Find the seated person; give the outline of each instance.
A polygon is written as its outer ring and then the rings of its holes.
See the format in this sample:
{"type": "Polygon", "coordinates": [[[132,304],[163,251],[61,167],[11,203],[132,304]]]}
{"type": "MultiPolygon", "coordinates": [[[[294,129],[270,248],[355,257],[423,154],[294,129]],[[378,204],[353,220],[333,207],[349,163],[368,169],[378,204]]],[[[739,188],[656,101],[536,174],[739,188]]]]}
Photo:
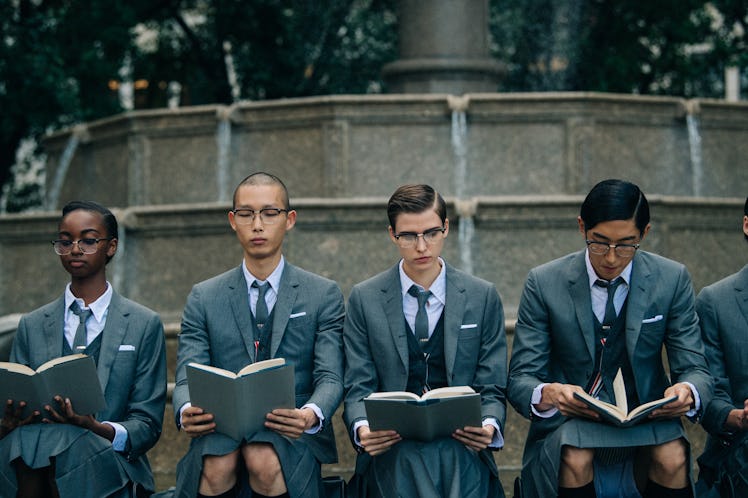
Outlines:
{"type": "Polygon", "coordinates": [[[379,497],[412,496],[473,497],[504,496],[491,450],[503,447],[502,429],[505,419],[505,389],[507,356],[503,309],[494,285],[466,274],[448,265],[440,256],[449,228],[445,200],[429,185],[406,185],[397,189],[388,202],[389,236],[400,252],[401,262],[382,273],[355,286],[350,295],[344,329],[346,362],[345,383],[346,391],[344,417],[355,445],[360,451],[349,490],[351,495],[379,497]],[[405,440],[392,430],[370,430],[363,401],[371,393],[385,391],[408,391],[420,395],[432,388],[468,385],[481,395],[482,426],[459,428],[449,437],[427,442],[405,440]]]}
{"type": "Polygon", "coordinates": [[[94,358],[107,407],[94,415],[77,414],[75,404],[59,397],[42,412],[21,420],[21,408],[25,406],[25,400],[7,400],[0,435],[0,496],[82,498],[148,496],[155,488],[146,452],[155,445],[161,433],[166,395],[166,364],[163,326],[156,313],[123,297],[115,291],[106,279],[106,265],[116,253],[118,241],[117,220],[108,209],[92,201],[73,201],[64,206],[53,246],[71,279],[61,297],[21,318],[12,348],[10,360],[36,369],[48,360],[81,351],[94,358]],[[41,416],[45,423],[30,423],[41,416]]]}
{"type": "Polygon", "coordinates": [[[639,496],[631,475],[646,475],[647,483],[641,483],[644,497],[692,497],[689,446],[679,417],[697,418],[712,395],[712,380],[707,368],[694,307],[694,295],[689,275],[683,265],[639,249],[650,229],[648,200],[635,184],[619,180],[606,180],[595,185],[582,204],[578,224],[586,248],[530,270],[521,297],[509,371],[508,398],[517,411],[530,420],[521,475],[523,498],[592,497],[612,486],[615,496],[639,496]],[[674,395],[677,399],[654,411],[644,423],[624,428],[599,422],[599,416],[573,395],[584,391],[607,402],[614,402],[612,381],[620,368],[625,382],[628,407],[674,395]],[[625,471],[606,475],[629,475],[622,482],[635,489],[624,489],[615,481],[594,478],[609,466],[618,466],[625,471]],[[661,352],[665,346],[671,375],[666,375],[661,352]]]}
{"type": "Polygon", "coordinates": [[[254,498],[266,496],[318,497],[322,492],[321,463],[333,463],[338,459],[331,419],[343,396],[342,332],[344,309],[342,293],[334,282],[291,265],[283,257],[282,246],[286,233],[294,227],[297,212],[290,208],[287,188],[276,176],[259,172],[245,178],[234,191],[234,208],[228,212],[228,220],[243,249],[243,261],[239,266],[193,287],[184,310],[177,357],[176,385],[173,400],[178,426],[192,438],[189,451],[178,464],[176,497],[209,496],[231,497],[250,489],[254,498]],[[297,409],[275,409],[267,415],[266,429],[238,441],[218,432],[212,414],[190,403],[185,366],[191,362],[210,365],[236,372],[251,363],[281,356],[294,366],[297,409]]]}
{"type": "MultiPolygon", "coordinates": [[[[696,298],[696,307],[710,371],[715,379],[714,397],[705,410],[701,423],[709,434],[704,452],[698,459],[700,470],[697,489],[708,488],[714,497],[734,498],[748,496],[748,356],[745,351],[748,338],[748,264],[743,269],[732,275],[703,289],[696,298]]],[[[748,242],[748,197],[744,206],[743,231],[748,242]]],[[[705,490],[698,496],[709,496],[705,490]]]]}

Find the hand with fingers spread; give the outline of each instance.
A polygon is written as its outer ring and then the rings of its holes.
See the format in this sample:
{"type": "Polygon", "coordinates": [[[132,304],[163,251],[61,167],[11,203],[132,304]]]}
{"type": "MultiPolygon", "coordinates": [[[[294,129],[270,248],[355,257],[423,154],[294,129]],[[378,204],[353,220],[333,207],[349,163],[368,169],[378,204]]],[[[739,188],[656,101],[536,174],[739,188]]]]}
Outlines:
{"type": "Polygon", "coordinates": [[[541,402],[534,406],[540,412],[546,411],[555,408],[559,410],[562,415],[572,417],[581,417],[598,420],[600,415],[588,408],[586,404],[579,400],[574,395],[575,392],[585,392],[580,386],[568,384],[552,383],[543,386],[542,393],[541,402]]]}
{"type": "Polygon", "coordinates": [[[191,406],[183,410],[180,423],[182,429],[190,438],[196,438],[211,433],[215,432],[216,423],[213,421],[214,417],[211,413],[204,412],[201,407],[191,406]]]}
{"type": "Polygon", "coordinates": [[[358,436],[361,447],[371,456],[375,456],[385,452],[402,439],[398,433],[391,430],[375,431],[371,431],[369,427],[364,425],[358,428],[358,436]]]}
{"type": "Polygon", "coordinates": [[[650,413],[650,418],[673,418],[682,416],[695,407],[695,401],[691,389],[686,383],[677,383],[667,388],[664,393],[663,397],[669,397],[675,395],[679,398],[650,413]]]}
{"type": "Polygon", "coordinates": [[[476,451],[480,451],[486,449],[492,442],[495,431],[495,427],[491,425],[485,425],[481,427],[467,426],[461,429],[457,429],[453,434],[453,437],[468,447],[476,451]]]}
{"type": "Polygon", "coordinates": [[[299,409],[276,409],[269,413],[266,418],[265,427],[293,439],[297,439],[306,431],[319,425],[319,420],[314,411],[310,408],[303,408],[299,409]]]}
{"type": "Polygon", "coordinates": [[[7,399],[3,417],[0,423],[0,439],[5,436],[17,427],[31,423],[33,421],[34,417],[39,415],[38,411],[33,412],[25,418],[22,418],[23,411],[26,406],[26,401],[21,401],[16,403],[11,399],[7,399]]]}
{"type": "Polygon", "coordinates": [[[58,423],[75,425],[91,431],[100,436],[112,441],[115,435],[115,430],[111,425],[97,421],[94,415],[82,415],[75,412],[72,402],[69,398],[63,398],[59,395],[54,397],[54,401],[57,405],[45,405],[45,409],[48,414],[42,420],[43,423],[51,424],[58,423]]]}

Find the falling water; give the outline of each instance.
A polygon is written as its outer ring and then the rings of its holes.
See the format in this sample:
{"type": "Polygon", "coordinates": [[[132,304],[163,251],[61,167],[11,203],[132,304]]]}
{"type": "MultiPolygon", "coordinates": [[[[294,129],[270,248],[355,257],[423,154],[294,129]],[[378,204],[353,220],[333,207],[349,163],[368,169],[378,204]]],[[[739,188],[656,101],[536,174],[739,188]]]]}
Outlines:
{"type": "Polygon", "coordinates": [[[690,155],[692,170],[692,175],[693,195],[699,198],[702,194],[702,186],[703,170],[702,151],[701,138],[699,130],[699,126],[698,117],[689,109],[686,118],[690,155]]]}
{"type": "Polygon", "coordinates": [[[451,141],[455,162],[455,191],[457,199],[456,208],[459,219],[458,228],[458,243],[461,267],[466,273],[473,273],[472,244],[474,233],[474,222],[473,218],[474,210],[473,203],[465,200],[467,177],[467,125],[466,112],[469,102],[467,96],[460,97],[449,95],[448,104],[452,111],[451,130],[451,141]]]}
{"type": "Polygon", "coordinates": [[[217,149],[217,165],[216,172],[217,176],[218,202],[225,202],[229,200],[228,194],[229,184],[229,155],[231,143],[231,127],[230,114],[231,108],[226,108],[219,111],[216,135],[217,149]]]}
{"type": "Polygon", "coordinates": [[[87,133],[85,126],[81,126],[74,128],[69,137],[63,153],[60,157],[53,181],[47,196],[47,208],[51,210],[56,209],[59,199],[60,193],[73,157],[81,140],[87,133]]]}

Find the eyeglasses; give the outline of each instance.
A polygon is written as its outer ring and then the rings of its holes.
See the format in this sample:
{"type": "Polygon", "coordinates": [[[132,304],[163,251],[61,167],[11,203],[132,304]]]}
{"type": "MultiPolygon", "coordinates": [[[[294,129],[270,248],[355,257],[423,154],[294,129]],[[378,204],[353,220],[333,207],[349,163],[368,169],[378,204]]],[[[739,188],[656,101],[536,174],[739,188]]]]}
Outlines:
{"type": "Polygon", "coordinates": [[[242,225],[248,225],[253,223],[256,215],[259,214],[260,219],[263,224],[270,225],[276,223],[281,213],[288,213],[289,209],[271,208],[265,208],[258,210],[254,210],[247,208],[232,209],[231,211],[234,215],[234,218],[237,224],[242,225]]]}
{"type": "Polygon", "coordinates": [[[586,242],[589,252],[598,255],[606,255],[611,248],[613,248],[617,257],[626,258],[632,257],[640,246],[640,244],[609,244],[604,242],[600,242],[587,239],[586,242]]]}
{"type": "Polygon", "coordinates": [[[422,238],[426,245],[432,245],[440,239],[439,235],[445,232],[447,228],[441,227],[438,227],[429,229],[419,234],[411,232],[402,232],[394,235],[395,238],[398,244],[401,248],[410,248],[416,245],[419,237],[422,238]]]}
{"type": "Polygon", "coordinates": [[[106,238],[83,238],[76,241],[65,239],[59,239],[51,241],[56,254],[61,256],[70,254],[73,246],[75,243],[83,254],[92,254],[98,251],[98,242],[111,240],[115,237],[108,237],[106,238]]]}

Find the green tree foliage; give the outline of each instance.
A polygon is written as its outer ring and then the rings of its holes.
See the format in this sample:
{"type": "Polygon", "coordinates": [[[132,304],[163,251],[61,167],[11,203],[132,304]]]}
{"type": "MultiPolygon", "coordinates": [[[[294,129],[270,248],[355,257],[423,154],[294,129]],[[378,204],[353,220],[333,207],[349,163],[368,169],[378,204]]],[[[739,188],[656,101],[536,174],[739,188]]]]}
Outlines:
{"type": "MultiPolygon", "coordinates": [[[[38,137],[60,127],[122,112],[116,88],[129,80],[138,82],[134,100],[136,109],[166,106],[171,86],[179,87],[181,105],[231,103],[238,98],[254,100],[332,94],[386,92],[379,70],[397,57],[395,0],[0,0],[0,186],[11,180],[15,152],[22,139],[38,137]]],[[[723,93],[724,66],[748,67],[746,44],[747,0],[489,0],[493,55],[507,64],[509,72],[499,91],[596,91],[720,98],[723,93]]],[[[12,195],[28,197],[8,203],[8,207],[29,207],[38,192],[21,185],[12,195]]]]}

